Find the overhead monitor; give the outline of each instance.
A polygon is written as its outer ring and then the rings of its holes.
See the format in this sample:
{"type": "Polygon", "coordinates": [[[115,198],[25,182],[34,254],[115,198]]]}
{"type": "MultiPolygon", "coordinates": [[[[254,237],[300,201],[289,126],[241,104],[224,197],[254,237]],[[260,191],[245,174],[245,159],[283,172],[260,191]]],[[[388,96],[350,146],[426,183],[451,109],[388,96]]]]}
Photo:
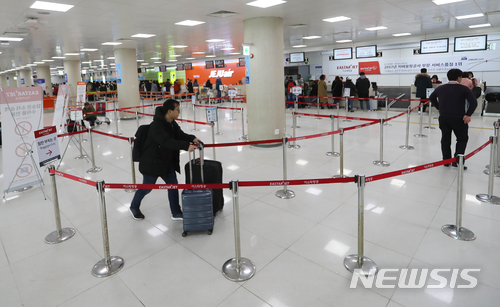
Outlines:
{"type": "Polygon", "coordinates": [[[160,67],[154,67],[154,72],[160,72],[160,67]]]}
{"type": "Polygon", "coordinates": [[[184,70],[193,70],[192,63],[185,63],[184,66],[184,70]]]}
{"type": "Polygon", "coordinates": [[[206,65],[205,68],[208,69],[213,69],[214,67],[214,61],[206,61],[206,65]]]}
{"type": "Polygon", "coordinates": [[[176,69],[177,71],[181,71],[184,70],[184,64],[176,64],[176,69]]]}
{"type": "Polygon", "coordinates": [[[372,46],[368,46],[356,47],[356,58],[366,58],[377,57],[377,46],[375,45],[370,45],[372,46]]]}
{"type": "Polygon", "coordinates": [[[422,54],[439,53],[447,53],[449,49],[449,42],[448,38],[443,38],[445,39],[426,40],[422,40],[420,43],[420,53],[422,54]]]}
{"type": "Polygon", "coordinates": [[[239,66],[242,67],[246,66],[245,58],[239,58],[239,66]]]}
{"type": "Polygon", "coordinates": [[[224,60],[215,60],[215,68],[224,68],[225,66],[224,60]]]}
{"type": "Polygon", "coordinates": [[[333,52],[333,56],[334,60],[352,59],[352,48],[343,48],[341,49],[334,49],[333,52]]]}
{"type": "Polygon", "coordinates": [[[473,51],[486,50],[487,48],[487,35],[481,35],[477,36],[457,37],[455,37],[454,50],[456,52],[469,51],[473,51]]]}
{"type": "Polygon", "coordinates": [[[141,68],[137,68],[137,72],[140,73],[142,73],[142,69],[141,68]]]}
{"type": "Polygon", "coordinates": [[[304,62],[305,60],[305,54],[304,52],[301,52],[297,53],[290,53],[289,56],[289,62],[292,63],[297,63],[304,62]]]}

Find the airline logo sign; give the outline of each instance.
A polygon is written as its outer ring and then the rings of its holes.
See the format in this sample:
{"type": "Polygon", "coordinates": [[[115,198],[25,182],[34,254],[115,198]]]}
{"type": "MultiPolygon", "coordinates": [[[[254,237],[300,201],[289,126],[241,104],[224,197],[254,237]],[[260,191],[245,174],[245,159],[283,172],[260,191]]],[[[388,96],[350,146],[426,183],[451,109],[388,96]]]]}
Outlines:
{"type": "Polygon", "coordinates": [[[365,72],[365,74],[380,74],[380,65],[378,61],[370,61],[368,62],[360,62],[359,65],[359,72],[365,72]]]}
{"type": "Polygon", "coordinates": [[[217,78],[232,77],[234,71],[230,69],[226,70],[228,71],[224,70],[212,70],[209,76],[209,78],[217,78]]]}

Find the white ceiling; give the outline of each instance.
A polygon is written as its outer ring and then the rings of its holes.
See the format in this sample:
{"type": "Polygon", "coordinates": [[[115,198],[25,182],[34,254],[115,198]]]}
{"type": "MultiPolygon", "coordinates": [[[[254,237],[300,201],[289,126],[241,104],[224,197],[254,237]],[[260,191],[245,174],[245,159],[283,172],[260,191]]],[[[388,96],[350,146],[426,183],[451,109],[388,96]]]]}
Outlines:
{"type": "MultiPolygon", "coordinates": [[[[160,56],[163,64],[169,61],[169,51],[183,56],[176,59],[182,62],[195,51],[202,51],[222,57],[233,51],[220,51],[221,48],[233,46],[241,51],[243,40],[243,21],[249,18],[265,16],[278,16],[284,18],[284,51],[307,51],[330,50],[334,47],[385,43],[394,44],[416,42],[424,38],[434,38],[468,34],[500,32],[500,14],[486,14],[500,10],[500,0],[471,0],[439,6],[428,0],[289,0],[284,4],[265,9],[245,5],[252,0],[106,0],[48,0],[55,2],[75,5],[67,13],[52,12],[48,15],[39,14],[42,10],[29,9],[36,0],[0,0],[0,36],[12,36],[3,33],[13,31],[28,31],[16,27],[30,17],[37,18],[45,24],[36,29],[29,30],[30,34],[21,42],[10,42],[9,46],[0,45],[0,72],[71,52],[78,52],[82,48],[97,48],[99,51],[82,53],[78,56],[70,56],[66,58],[84,61],[104,59],[106,65],[114,62],[106,58],[114,56],[114,46],[101,46],[102,43],[127,39],[121,47],[137,48],[137,58],[153,64],[151,57],[160,56]],[[210,17],[206,15],[221,10],[231,11],[239,14],[231,17],[223,18],[210,17]],[[187,19],[204,21],[204,24],[192,27],[180,26],[173,24],[187,19]],[[295,45],[301,41],[303,36],[320,35],[321,39],[303,40],[307,48],[291,48],[291,41],[295,45]],[[321,19],[346,15],[350,20],[333,23],[325,22],[321,19]],[[453,17],[484,12],[484,17],[458,20],[453,17]],[[157,34],[149,39],[135,39],[130,36],[139,33],[157,34]],[[468,25],[487,23],[491,23],[492,27],[469,30],[468,25]],[[385,25],[388,30],[368,31],[364,28],[385,25]],[[223,43],[206,43],[205,40],[215,38],[226,39],[223,43]],[[393,37],[392,33],[410,32],[413,36],[393,37]],[[353,43],[336,45],[335,40],[352,39],[353,43]],[[188,45],[183,49],[172,49],[172,45],[188,45]],[[287,27],[296,24],[306,24],[301,28],[287,27]]],[[[62,59],[50,63],[50,67],[63,66],[62,59]]],[[[194,55],[202,60],[204,56],[194,55]]]]}

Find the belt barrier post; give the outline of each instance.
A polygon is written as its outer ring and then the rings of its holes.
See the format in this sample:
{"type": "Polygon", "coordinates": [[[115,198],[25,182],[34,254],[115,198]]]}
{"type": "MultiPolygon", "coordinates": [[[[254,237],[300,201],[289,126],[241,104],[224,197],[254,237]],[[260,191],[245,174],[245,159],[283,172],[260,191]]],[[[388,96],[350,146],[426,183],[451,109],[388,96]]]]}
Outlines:
{"type": "MultiPolygon", "coordinates": [[[[480,194],[476,195],[476,199],[482,202],[489,203],[497,205],[500,205],[500,197],[494,196],[493,193],[494,177],[494,172],[489,172],[488,190],[488,194],[480,194]]],[[[491,170],[496,168],[495,162],[498,150],[498,135],[496,136],[490,136],[490,140],[492,140],[491,148],[490,153],[490,166],[491,170]]]]}
{"type": "Polygon", "coordinates": [[[217,118],[217,130],[216,135],[220,135],[224,134],[220,132],[219,129],[220,124],[219,121],[219,108],[220,107],[216,106],[217,118]]]}
{"type": "Polygon", "coordinates": [[[392,126],[391,124],[387,122],[389,108],[388,99],[386,96],[385,101],[385,117],[386,123],[383,125],[388,126],[392,126]]]}
{"type": "Polygon", "coordinates": [[[244,121],[245,123],[244,116],[244,110],[242,106],[241,110],[241,114],[242,130],[242,136],[238,139],[243,140],[248,140],[248,136],[245,133],[245,128],[244,121]]]}
{"type": "Polygon", "coordinates": [[[192,131],[198,131],[200,130],[196,128],[196,117],[195,106],[193,103],[193,117],[194,129],[193,127],[192,131]]]}
{"type": "MultiPolygon", "coordinates": [[[[285,136],[282,140],[283,154],[283,181],[287,181],[287,167],[286,152],[287,146],[286,144],[288,140],[285,136]]],[[[287,185],[285,182],[283,190],[279,190],[274,194],[279,198],[285,199],[289,199],[294,198],[295,194],[292,190],[287,190],[287,185]]]]}
{"type": "MultiPolygon", "coordinates": [[[[295,115],[295,111],[292,111],[293,127],[292,125],[293,131],[293,138],[296,138],[296,134],[297,120],[297,116],[295,115]]],[[[296,145],[296,141],[294,139],[293,144],[288,144],[288,148],[300,149],[300,145],[296,145]]]]}
{"type": "Polygon", "coordinates": [[[114,134],[118,135],[122,135],[122,133],[119,133],[118,120],[117,110],[116,103],[118,101],[116,101],[113,103],[114,107],[114,115],[115,121],[116,133],[114,134]]]}
{"type": "Polygon", "coordinates": [[[233,102],[233,97],[230,97],[231,101],[231,116],[230,121],[236,120],[234,118],[233,102]]]}
{"type": "Polygon", "coordinates": [[[142,113],[145,113],[144,106],[144,102],[143,98],[141,98],[140,103],[140,104],[142,108],[142,113]]]}
{"type": "Polygon", "coordinates": [[[447,235],[453,238],[458,240],[469,241],[475,240],[476,238],[475,234],[470,230],[466,228],[462,227],[462,213],[463,191],[463,184],[464,162],[464,155],[458,155],[457,158],[458,162],[458,166],[457,193],[456,223],[456,225],[448,224],[441,227],[442,231],[447,235]]]}
{"type": "MultiPolygon", "coordinates": [[[[320,110],[319,97],[318,95],[316,99],[317,105],[317,113],[319,116],[320,110]]],[[[315,117],[315,119],[318,119],[318,117],[315,117]]]]}
{"type": "MultiPolygon", "coordinates": [[[[132,180],[132,184],[134,185],[136,184],[136,180],[135,167],[133,159],[133,148],[134,138],[129,136],[128,141],[130,148],[130,156],[131,166],[132,180]]],[[[129,189],[125,189],[126,192],[132,193],[136,191],[136,189],[130,188],[129,189]]]]}
{"type": "Polygon", "coordinates": [[[346,118],[348,115],[349,110],[348,107],[348,100],[346,96],[345,98],[345,106],[346,118]]]}
{"type": "Polygon", "coordinates": [[[390,166],[390,163],[383,160],[383,133],[384,119],[381,119],[380,122],[380,160],[373,161],[373,165],[374,164],[378,166],[384,166],[382,167],[390,166]]]}
{"type": "MultiPolygon", "coordinates": [[[[215,139],[214,126],[214,122],[212,121],[209,123],[211,124],[212,140],[212,144],[215,144],[215,139]]],[[[216,160],[216,151],[214,146],[213,149],[213,159],[216,160]]]]}
{"type": "Polygon", "coordinates": [[[136,117],[136,121],[137,127],[138,129],[140,125],[139,122],[139,118],[138,111],[136,111],[135,113],[136,117]]]}
{"type": "Polygon", "coordinates": [[[101,171],[102,169],[101,167],[97,167],[95,164],[95,158],[93,144],[93,140],[92,133],[91,129],[88,129],[89,136],[90,142],[91,152],[92,168],[89,169],[85,172],[90,173],[96,173],[101,171]]]}
{"type": "Polygon", "coordinates": [[[107,219],[105,197],[103,185],[104,185],[104,181],[100,179],[97,183],[97,187],[99,195],[101,215],[102,234],[103,238],[104,254],[104,258],[97,262],[92,269],[92,273],[95,277],[99,277],[99,278],[111,276],[123,268],[124,264],[124,259],[118,256],[110,256],[109,240],[108,233],[107,219]]]}
{"type": "MultiPolygon", "coordinates": [[[[48,234],[45,238],[45,243],[50,244],[55,244],[63,242],[71,238],[76,233],[75,229],[71,228],[61,228],[60,212],[59,207],[57,190],[56,183],[55,174],[50,173],[50,177],[52,185],[53,196],[54,206],[55,219],[56,223],[56,230],[48,234]]],[[[49,169],[55,170],[54,165],[49,165],[49,169]]]]}
{"type": "Polygon", "coordinates": [[[347,177],[344,175],[344,160],[343,151],[344,153],[343,146],[343,142],[344,128],[341,128],[340,131],[340,162],[339,160],[340,166],[340,175],[334,175],[333,178],[343,178],[347,177]]]}
{"type": "Polygon", "coordinates": [[[230,183],[230,187],[232,192],[233,198],[233,215],[234,225],[235,247],[236,257],[230,259],[225,262],[222,268],[222,272],[225,277],[230,280],[239,282],[247,280],[251,278],[255,274],[256,270],[255,264],[249,259],[241,257],[240,236],[239,213],[239,199],[238,195],[239,191],[238,186],[238,180],[232,180],[230,183]]]}
{"type": "MultiPolygon", "coordinates": [[[[327,156],[331,156],[336,157],[340,155],[338,152],[335,152],[334,146],[335,140],[334,142],[335,136],[333,133],[331,136],[331,152],[327,152],[326,154],[327,156]]],[[[334,115],[330,115],[331,121],[331,130],[332,132],[335,131],[334,124],[335,120],[335,116],[334,115]]]]}
{"type": "MultiPolygon", "coordinates": [[[[496,166],[497,168],[494,173],[495,177],[500,177],[500,150],[497,150],[497,162],[496,166]]],[[[495,136],[499,135],[500,120],[498,120],[493,123],[494,129],[494,134],[495,136]]],[[[489,175],[489,173],[490,165],[486,165],[486,170],[483,171],[483,173],[489,175]]]]}
{"type": "Polygon", "coordinates": [[[437,128],[431,126],[432,114],[432,104],[429,100],[429,104],[428,121],[428,126],[425,126],[424,128],[432,130],[437,128]]]}
{"type": "Polygon", "coordinates": [[[421,138],[425,138],[428,136],[423,134],[422,134],[423,116],[423,102],[420,102],[420,116],[419,129],[419,133],[414,135],[414,137],[421,138]]]}
{"type": "Polygon", "coordinates": [[[297,112],[298,99],[298,95],[295,95],[294,107],[293,112],[297,112]]]}
{"type": "MultiPolygon", "coordinates": [[[[74,158],[77,159],[84,159],[88,158],[88,155],[82,153],[82,134],[79,134],[78,137],[79,149],[80,155],[74,158]]],[[[82,131],[80,125],[79,126],[75,120],[74,127],[76,126],[78,132],[82,131]]]]}
{"type": "Polygon", "coordinates": [[[358,190],[358,254],[352,254],[345,257],[344,261],[344,265],[349,271],[358,275],[370,276],[375,275],[378,271],[378,267],[376,263],[369,258],[364,256],[364,195],[365,179],[365,175],[356,175],[356,179],[358,190]]]}
{"type": "Polygon", "coordinates": [[[346,106],[346,118],[342,121],[345,122],[351,122],[351,120],[349,119],[347,119],[348,114],[347,103],[348,103],[347,100],[347,98],[345,102],[346,106]]]}
{"type": "Polygon", "coordinates": [[[410,122],[411,110],[411,106],[409,106],[407,112],[406,132],[405,139],[405,145],[402,145],[398,147],[402,149],[413,150],[414,148],[414,147],[408,145],[409,141],[409,130],[410,122]]]}

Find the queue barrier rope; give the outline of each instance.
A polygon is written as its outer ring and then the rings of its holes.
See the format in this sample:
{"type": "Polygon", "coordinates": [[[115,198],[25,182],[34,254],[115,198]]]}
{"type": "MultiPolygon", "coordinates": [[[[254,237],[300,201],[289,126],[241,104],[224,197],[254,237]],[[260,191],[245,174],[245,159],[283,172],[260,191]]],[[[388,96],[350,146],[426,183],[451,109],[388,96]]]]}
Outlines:
{"type": "MultiPolygon", "coordinates": [[[[91,129],[91,132],[111,137],[122,140],[124,140],[128,141],[129,139],[128,137],[124,137],[112,134],[107,133],[93,129],[91,129]]],[[[83,132],[87,132],[85,129],[83,132]]]]}

